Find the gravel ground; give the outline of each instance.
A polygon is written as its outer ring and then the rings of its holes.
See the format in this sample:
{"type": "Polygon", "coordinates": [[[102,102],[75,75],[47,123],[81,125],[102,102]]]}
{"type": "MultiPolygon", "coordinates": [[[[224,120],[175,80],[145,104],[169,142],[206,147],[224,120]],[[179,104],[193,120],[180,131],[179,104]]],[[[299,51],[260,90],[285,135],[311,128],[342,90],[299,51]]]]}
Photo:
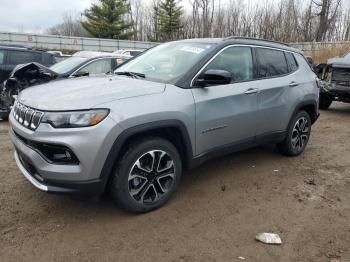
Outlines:
{"type": "Polygon", "coordinates": [[[8,122],[0,121],[0,256],[0,261],[197,261],[239,261],[239,257],[244,257],[246,261],[350,261],[350,155],[349,151],[350,135],[350,105],[334,103],[329,111],[323,111],[319,120],[313,127],[311,140],[304,154],[294,158],[284,157],[277,153],[274,146],[263,146],[210,161],[198,168],[187,172],[176,194],[166,206],[151,213],[140,215],[132,215],[117,208],[108,197],[88,200],[77,200],[69,197],[43,193],[35,189],[22,176],[15,165],[12,146],[7,133],[8,122]],[[255,241],[255,235],[261,232],[274,232],[280,235],[284,243],[280,246],[266,245],[255,241]]]}

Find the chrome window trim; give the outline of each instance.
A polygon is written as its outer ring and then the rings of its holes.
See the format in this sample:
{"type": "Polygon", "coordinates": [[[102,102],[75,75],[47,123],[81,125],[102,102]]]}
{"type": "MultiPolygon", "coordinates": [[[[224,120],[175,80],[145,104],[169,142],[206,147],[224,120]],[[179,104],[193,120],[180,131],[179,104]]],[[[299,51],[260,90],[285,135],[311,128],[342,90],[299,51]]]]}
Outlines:
{"type": "MultiPolygon", "coordinates": [[[[243,47],[258,48],[262,48],[276,50],[284,52],[288,52],[294,54],[296,54],[296,52],[279,48],[262,46],[258,45],[238,44],[234,44],[226,46],[219,51],[203,66],[201,68],[198,72],[192,79],[190,84],[190,88],[194,88],[195,87],[193,84],[194,80],[198,77],[207,66],[210,63],[220,54],[227,49],[233,47],[243,47]]],[[[298,65],[298,69],[292,72],[290,72],[287,74],[276,76],[272,77],[260,78],[250,80],[246,80],[249,81],[254,81],[258,80],[265,79],[280,77],[287,75],[288,75],[297,71],[298,71],[299,67],[298,65]]],[[[254,58],[253,60],[253,65],[254,63],[254,58]]],[[[247,81],[242,81],[242,82],[246,82],[247,81]]],[[[252,53],[252,57],[253,59],[253,55],[252,53]]],[[[238,83],[240,82],[235,82],[238,83]]]]}

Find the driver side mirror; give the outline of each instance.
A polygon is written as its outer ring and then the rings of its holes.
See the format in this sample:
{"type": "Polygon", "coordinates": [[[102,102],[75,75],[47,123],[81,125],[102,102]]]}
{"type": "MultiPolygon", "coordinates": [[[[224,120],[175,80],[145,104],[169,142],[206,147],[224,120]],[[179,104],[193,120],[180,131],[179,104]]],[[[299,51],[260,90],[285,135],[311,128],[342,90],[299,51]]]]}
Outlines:
{"type": "Polygon", "coordinates": [[[73,74],[74,77],[78,77],[89,76],[89,72],[82,70],[80,71],[79,71],[73,74]]]}
{"type": "Polygon", "coordinates": [[[225,70],[218,70],[210,69],[205,72],[205,73],[200,75],[195,82],[195,86],[203,87],[207,86],[216,85],[223,85],[231,83],[232,78],[231,77],[231,73],[225,70]]]}

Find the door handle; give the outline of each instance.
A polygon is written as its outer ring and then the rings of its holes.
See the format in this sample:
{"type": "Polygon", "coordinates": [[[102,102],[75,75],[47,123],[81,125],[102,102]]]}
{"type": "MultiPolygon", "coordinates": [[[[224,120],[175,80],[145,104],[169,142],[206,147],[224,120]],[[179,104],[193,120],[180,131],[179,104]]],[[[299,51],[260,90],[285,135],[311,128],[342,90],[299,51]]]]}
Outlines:
{"type": "Polygon", "coordinates": [[[257,88],[249,88],[246,92],[245,90],[245,94],[254,94],[259,92],[259,89],[257,88]]]}
{"type": "Polygon", "coordinates": [[[299,85],[299,84],[293,81],[293,83],[292,81],[289,85],[289,87],[294,87],[299,85]]]}

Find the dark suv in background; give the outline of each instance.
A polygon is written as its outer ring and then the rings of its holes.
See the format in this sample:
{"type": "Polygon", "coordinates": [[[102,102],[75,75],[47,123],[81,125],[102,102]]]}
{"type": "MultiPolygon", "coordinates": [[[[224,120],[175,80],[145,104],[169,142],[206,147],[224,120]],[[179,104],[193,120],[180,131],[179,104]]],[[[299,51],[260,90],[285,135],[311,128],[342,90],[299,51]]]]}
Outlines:
{"type": "Polygon", "coordinates": [[[43,65],[47,66],[51,66],[56,62],[54,55],[40,50],[21,46],[16,46],[0,45],[0,84],[7,79],[14,68],[19,64],[23,64],[33,62],[37,62],[43,65]]]}

